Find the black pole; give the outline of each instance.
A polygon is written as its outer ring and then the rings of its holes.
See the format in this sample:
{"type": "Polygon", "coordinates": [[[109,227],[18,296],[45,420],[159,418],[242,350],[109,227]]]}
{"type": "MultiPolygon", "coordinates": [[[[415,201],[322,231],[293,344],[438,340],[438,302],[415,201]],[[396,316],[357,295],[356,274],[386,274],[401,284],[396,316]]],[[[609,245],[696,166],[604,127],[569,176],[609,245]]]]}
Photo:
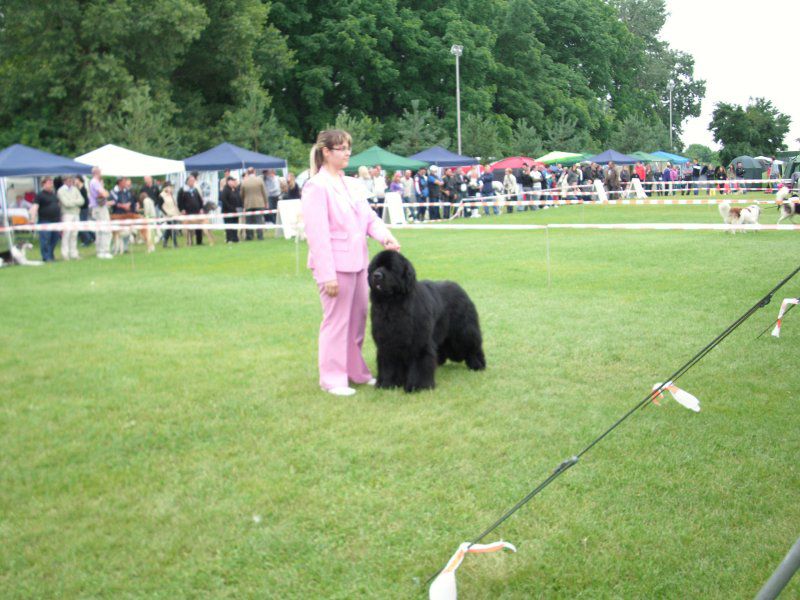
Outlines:
{"type": "MultiPolygon", "coordinates": [[[[500,525],[562,474],[577,463],[579,459],[596,445],[638,410],[652,402],[665,388],[667,383],[676,381],[687,372],[737,328],[741,325],[754,313],[770,303],[773,295],[800,271],[800,265],[776,285],[747,311],[737,319],[686,363],[677,370],[659,386],[650,393],[620,418],[609,428],[585,447],[580,453],[562,462],[553,472],[522,499],[485,530],[480,535],[470,542],[470,546],[478,543],[487,535],[493,531],[500,525]]],[[[441,568],[427,580],[426,586],[442,572],[441,568]]]]}

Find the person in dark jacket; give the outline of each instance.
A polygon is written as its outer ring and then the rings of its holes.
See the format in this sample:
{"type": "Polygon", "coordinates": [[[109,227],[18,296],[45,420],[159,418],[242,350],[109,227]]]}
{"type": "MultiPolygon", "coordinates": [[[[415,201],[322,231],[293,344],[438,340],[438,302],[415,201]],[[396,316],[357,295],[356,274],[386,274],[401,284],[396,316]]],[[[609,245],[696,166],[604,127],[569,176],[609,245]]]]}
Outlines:
{"type": "MultiPolygon", "coordinates": [[[[182,215],[194,215],[203,214],[203,201],[198,189],[196,187],[196,179],[194,175],[190,175],[187,179],[186,183],[180,190],[177,197],[178,207],[182,215]]],[[[194,232],[197,245],[202,245],[203,235],[202,228],[195,228],[194,232]]],[[[187,229],[187,245],[191,245],[191,231],[187,229]]]]}
{"type": "MultiPolygon", "coordinates": [[[[484,202],[495,202],[494,195],[494,188],[493,186],[494,178],[490,167],[487,163],[484,167],[484,170],[480,178],[481,186],[481,196],[483,199],[490,198],[484,202]]],[[[499,215],[499,208],[495,203],[492,208],[495,215],[499,215]]],[[[484,214],[489,216],[489,206],[484,204],[484,214]]]]}
{"type": "Polygon", "coordinates": [[[456,174],[454,168],[446,168],[443,180],[442,195],[445,202],[443,209],[443,217],[446,221],[450,216],[451,205],[455,208],[460,199],[460,187],[461,183],[460,179],[456,174]]]}
{"type": "MultiPolygon", "coordinates": [[[[54,190],[54,182],[52,177],[45,177],[41,182],[41,190],[35,197],[31,211],[31,216],[41,225],[61,222],[61,211],[58,199],[54,190]]],[[[60,237],[59,231],[54,230],[50,231],[44,230],[39,232],[40,248],[42,260],[46,262],[55,261],[54,252],[60,237]]]]}
{"type": "MultiPolygon", "coordinates": [[[[223,213],[233,215],[224,217],[224,223],[227,225],[238,225],[238,213],[243,206],[242,198],[239,192],[238,182],[234,176],[228,176],[226,180],[226,184],[220,194],[220,202],[223,213]]],[[[238,233],[237,229],[225,229],[226,239],[226,243],[239,243],[238,233]]]]}
{"type": "MultiPolygon", "coordinates": [[[[90,212],[89,208],[88,191],[82,175],[76,175],[75,180],[75,185],[79,190],[84,200],[84,202],[80,210],[80,221],[84,222],[89,220],[90,212]]],[[[86,247],[94,243],[95,237],[94,233],[90,231],[79,231],[78,235],[78,239],[82,246],[86,247]]]]}

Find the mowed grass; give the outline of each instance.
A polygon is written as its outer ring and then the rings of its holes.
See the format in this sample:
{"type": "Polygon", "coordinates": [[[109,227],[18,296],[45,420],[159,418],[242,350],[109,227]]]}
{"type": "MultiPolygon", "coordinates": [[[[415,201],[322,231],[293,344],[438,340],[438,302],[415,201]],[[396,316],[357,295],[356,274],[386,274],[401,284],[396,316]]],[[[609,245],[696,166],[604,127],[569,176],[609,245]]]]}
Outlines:
{"type": "MultiPolygon", "coordinates": [[[[0,370],[0,589],[4,598],[404,598],[427,597],[426,583],[462,542],[473,539],[547,476],[560,462],[583,449],[797,266],[800,248],[797,232],[581,231],[399,231],[398,236],[422,278],[458,280],[473,297],[481,317],[489,368],[478,374],[449,363],[437,372],[437,389],[412,395],[363,387],[350,399],[327,396],[317,386],[316,347],[321,311],[302,247],[284,240],[171,250],[119,258],[0,270],[2,366],[0,370]],[[546,244],[551,251],[548,287],[546,244]]],[[[754,596],[800,534],[798,413],[800,313],[789,313],[780,339],[756,336],[775,319],[782,298],[800,295],[798,277],[678,382],[704,406],[696,415],[669,399],[636,413],[484,541],[510,540],[518,553],[468,557],[458,574],[460,598],[745,598],[754,596]]],[[[720,222],[715,206],[576,207],[482,219],[478,222],[720,222]]],[[[364,355],[373,367],[376,349],[368,338],[364,355]]],[[[795,578],[784,595],[798,598],[800,582],[795,578]]]]}

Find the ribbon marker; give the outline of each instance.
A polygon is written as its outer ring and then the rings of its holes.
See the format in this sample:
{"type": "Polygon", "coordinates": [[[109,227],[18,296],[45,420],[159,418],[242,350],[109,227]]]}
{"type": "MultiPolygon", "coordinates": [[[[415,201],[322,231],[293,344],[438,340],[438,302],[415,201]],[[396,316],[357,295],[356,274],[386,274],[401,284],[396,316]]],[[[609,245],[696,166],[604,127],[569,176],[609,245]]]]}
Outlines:
{"type": "Polygon", "coordinates": [[[787,311],[788,306],[792,305],[796,305],[800,303],[800,298],[785,298],[782,302],[776,324],[771,334],[772,336],[776,338],[780,336],[780,331],[782,323],[782,319],[784,315],[787,311]]]}
{"type": "MultiPolygon", "coordinates": [[[[670,381],[663,385],[661,390],[653,399],[653,403],[660,406],[659,399],[664,397],[663,391],[665,390],[669,391],[675,400],[684,407],[696,412],[701,412],[699,400],[695,396],[676,386],[670,381]]],[[[662,384],[658,383],[653,386],[654,393],[662,384]]]]}
{"type": "Polygon", "coordinates": [[[462,562],[467,553],[483,553],[494,552],[505,549],[516,552],[516,548],[511,543],[500,541],[489,544],[471,544],[467,542],[461,544],[458,549],[441,572],[432,583],[429,589],[429,600],[457,600],[457,593],[455,572],[462,562]]]}

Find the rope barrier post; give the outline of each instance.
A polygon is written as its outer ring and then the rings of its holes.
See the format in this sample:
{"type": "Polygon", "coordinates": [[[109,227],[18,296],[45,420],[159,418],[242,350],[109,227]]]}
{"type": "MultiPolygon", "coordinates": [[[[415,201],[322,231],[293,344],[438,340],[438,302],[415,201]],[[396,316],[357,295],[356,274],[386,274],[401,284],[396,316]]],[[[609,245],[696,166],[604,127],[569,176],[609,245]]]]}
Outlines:
{"type": "Polygon", "coordinates": [[[550,288],[551,284],[551,265],[550,252],[549,229],[549,225],[545,225],[546,239],[546,256],[547,278],[547,287],[550,288]]]}
{"type": "Polygon", "coordinates": [[[300,252],[299,248],[300,232],[297,230],[294,237],[295,241],[295,276],[298,277],[300,273],[300,252]]]}
{"type": "Polygon", "coordinates": [[[800,538],[798,538],[783,560],[775,570],[772,575],[759,592],[754,600],[774,600],[781,592],[795,573],[800,567],[800,538]]]}

